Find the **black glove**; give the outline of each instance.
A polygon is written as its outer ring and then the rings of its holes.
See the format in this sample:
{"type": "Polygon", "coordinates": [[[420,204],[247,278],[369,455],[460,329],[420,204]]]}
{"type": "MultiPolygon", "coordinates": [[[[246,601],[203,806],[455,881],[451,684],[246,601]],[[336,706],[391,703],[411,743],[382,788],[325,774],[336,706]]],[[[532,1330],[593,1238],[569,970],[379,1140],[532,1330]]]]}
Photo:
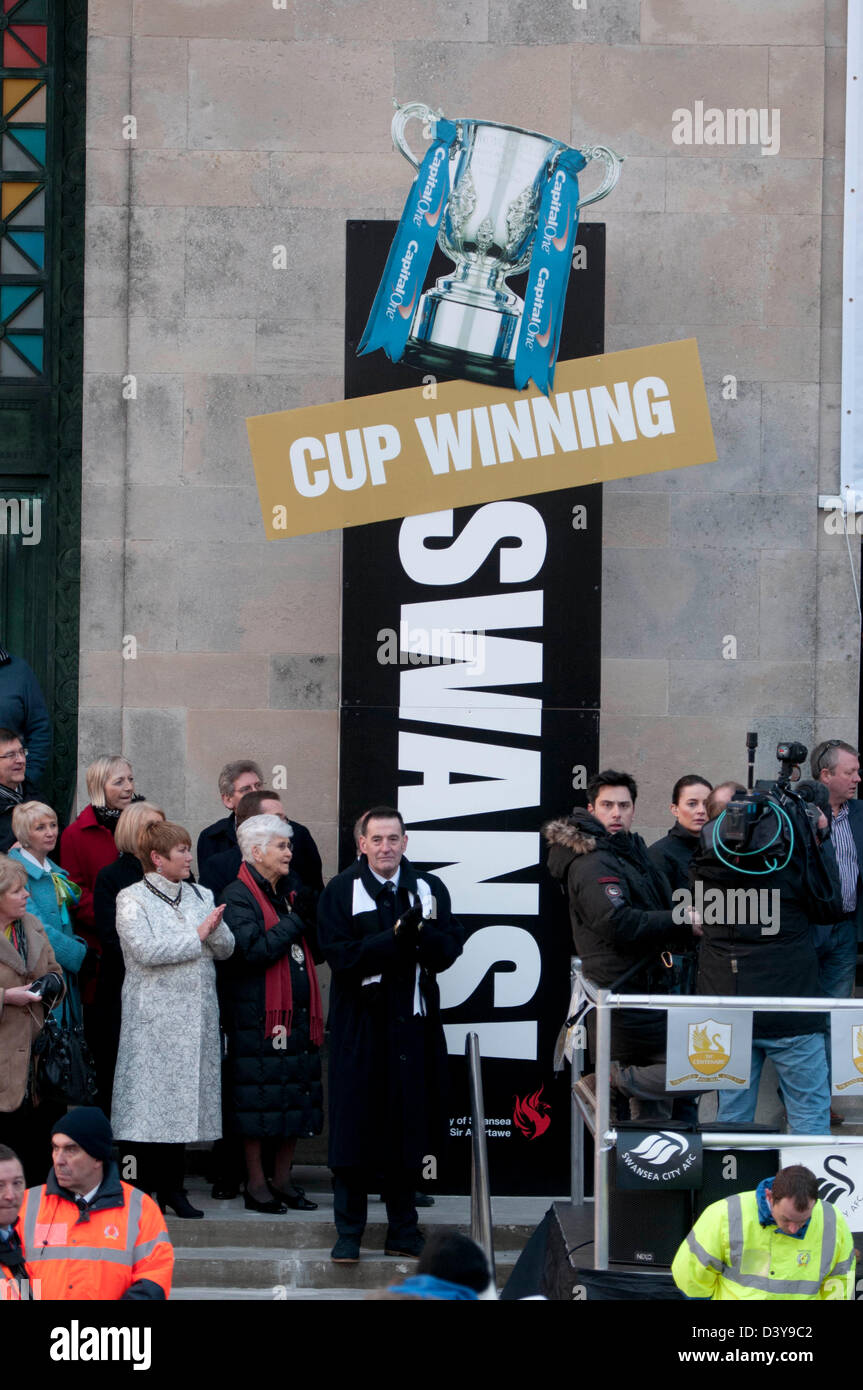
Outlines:
{"type": "Polygon", "coordinates": [[[293,894],[291,904],[293,912],[297,915],[306,927],[313,928],[317,923],[317,907],[320,894],[316,890],[306,887],[302,887],[293,894]]]}
{"type": "Polygon", "coordinates": [[[423,919],[422,907],[419,903],[415,903],[402,914],[395,924],[394,932],[398,940],[415,945],[423,919]]]}
{"type": "Polygon", "coordinates": [[[39,995],[43,1004],[46,1009],[51,1009],[63,993],[64,987],[61,977],[52,972],[43,976],[32,982],[27,987],[29,991],[39,995]]]}

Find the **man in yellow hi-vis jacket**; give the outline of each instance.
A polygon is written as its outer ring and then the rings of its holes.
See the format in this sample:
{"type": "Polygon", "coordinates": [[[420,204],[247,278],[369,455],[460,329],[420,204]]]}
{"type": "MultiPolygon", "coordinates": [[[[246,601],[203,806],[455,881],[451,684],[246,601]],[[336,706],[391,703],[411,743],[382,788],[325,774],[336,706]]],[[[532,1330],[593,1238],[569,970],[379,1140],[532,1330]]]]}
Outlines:
{"type": "Polygon", "coordinates": [[[816,1176],[800,1164],[781,1169],[774,1178],[764,1179],[754,1191],[735,1194],[712,1204],[704,1211],[676,1253],[671,1269],[676,1284],[689,1298],[716,1300],[851,1300],[854,1296],[855,1256],[851,1234],[844,1216],[834,1206],[819,1199],[816,1176]]]}

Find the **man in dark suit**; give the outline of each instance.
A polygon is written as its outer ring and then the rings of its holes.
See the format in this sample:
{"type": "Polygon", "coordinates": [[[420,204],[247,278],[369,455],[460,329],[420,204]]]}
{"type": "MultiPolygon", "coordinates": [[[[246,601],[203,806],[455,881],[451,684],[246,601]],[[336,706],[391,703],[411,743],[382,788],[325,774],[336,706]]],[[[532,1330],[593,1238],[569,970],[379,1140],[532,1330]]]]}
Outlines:
{"type": "Polygon", "coordinates": [[[328,883],[319,905],[317,939],[331,969],[329,1087],[329,1161],[334,1174],[334,1214],[338,1237],[330,1257],[337,1263],[356,1263],[366,1222],[368,1193],[382,1177],[388,1218],[385,1253],[417,1258],[423,1249],[415,1202],[416,1184],[426,1158],[438,1153],[446,1116],[447,1051],[441,1020],[437,976],[461,954],[465,931],[452,914],[447,886],[434,874],[416,872],[405,856],[408,840],[400,813],[394,807],[378,806],[363,815],[359,841],[361,857],[328,883]]]}
{"type": "Polygon", "coordinates": [[[859,877],[863,860],[863,804],[857,798],[857,787],[860,782],[858,750],[837,738],[818,744],[811,756],[811,774],[828,788],[830,803],[830,843],[839,873],[845,917],[834,925],[827,939],[819,949],[819,988],[821,993],[835,998],[852,997],[854,992],[857,954],[858,925],[863,917],[863,886],[859,877]]]}

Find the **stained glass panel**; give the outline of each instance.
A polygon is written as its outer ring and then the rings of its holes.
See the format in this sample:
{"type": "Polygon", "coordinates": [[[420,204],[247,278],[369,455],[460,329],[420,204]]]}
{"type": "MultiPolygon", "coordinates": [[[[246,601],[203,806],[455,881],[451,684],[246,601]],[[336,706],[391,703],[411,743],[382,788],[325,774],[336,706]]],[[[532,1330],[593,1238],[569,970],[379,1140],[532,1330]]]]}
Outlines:
{"type": "Polygon", "coordinates": [[[0,377],[32,377],[42,373],[45,356],[46,295],[50,254],[46,241],[47,148],[49,131],[48,0],[0,0],[2,115],[0,123],[0,325],[0,377]]]}

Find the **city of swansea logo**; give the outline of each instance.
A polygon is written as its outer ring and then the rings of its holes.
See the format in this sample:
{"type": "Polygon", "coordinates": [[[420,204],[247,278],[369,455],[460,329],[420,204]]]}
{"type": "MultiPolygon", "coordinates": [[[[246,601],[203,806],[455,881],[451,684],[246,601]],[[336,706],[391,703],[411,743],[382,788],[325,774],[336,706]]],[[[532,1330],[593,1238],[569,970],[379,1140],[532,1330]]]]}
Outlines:
{"type": "Polygon", "coordinates": [[[863,1075],[863,1027],[856,1025],[852,1027],[852,1058],[855,1068],[863,1075]]]}
{"type": "Polygon", "coordinates": [[[703,1076],[710,1077],[715,1075],[729,1064],[731,1050],[732,1024],[719,1024],[710,1018],[702,1022],[690,1024],[688,1030],[688,1058],[693,1068],[703,1076]]]}

